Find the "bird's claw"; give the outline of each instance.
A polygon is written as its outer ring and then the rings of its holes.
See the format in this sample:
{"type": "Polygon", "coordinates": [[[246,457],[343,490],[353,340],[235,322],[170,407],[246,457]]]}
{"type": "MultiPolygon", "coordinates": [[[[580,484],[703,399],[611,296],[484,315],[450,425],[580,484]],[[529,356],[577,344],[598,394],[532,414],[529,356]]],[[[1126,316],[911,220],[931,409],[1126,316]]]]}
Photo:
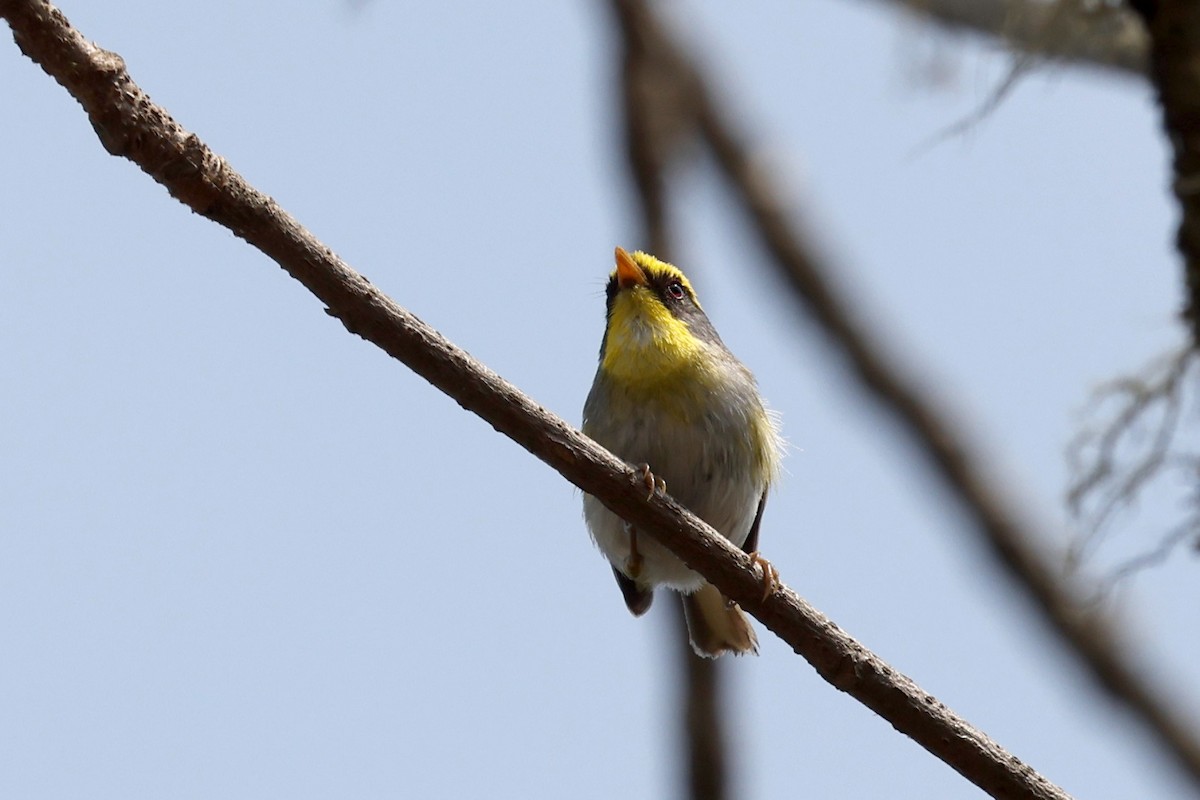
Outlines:
{"type": "Polygon", "coordinates": [[[756,550],[748,555],[751,563],[758,566],[762,573],[762,581],[764,590],[762,598],[764,601],[772,595],[781,585],[779,570],[774,566],[756,550]]]}
{"type": "Polygon", "coordinates": [[[648,464],[644,463],[640,465],[643,482],[648,491],[647,500],[652,499],[656,489],[666,494],[666,482],[653,474],[648,464]]]}
{"type": "MultiPolygon", "coordinates": [[[[626,522],[625,528],[630,538],[630,545],[629,554],[625,560],[624,571],[627,576],[634,579],[638,578],[643,568],[644,558],[638,548],[637,530],[626,522]]],[[[642,463],[638,468],[643,482],[647,490],[647,501],[652,499],[656,490],[666,493],[666,482],[653,474],[648,464],[642,463]]]]}

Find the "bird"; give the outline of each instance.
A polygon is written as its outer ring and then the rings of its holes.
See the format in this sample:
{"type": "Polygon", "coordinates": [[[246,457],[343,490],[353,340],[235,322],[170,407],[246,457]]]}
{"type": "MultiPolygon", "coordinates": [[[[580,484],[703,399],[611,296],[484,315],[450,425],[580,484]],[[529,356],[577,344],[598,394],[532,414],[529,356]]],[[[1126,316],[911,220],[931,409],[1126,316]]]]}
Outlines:
{"type": "MultiPolygon", "coordinates": [[[[760,526],[769,488],[779,475],[783,446],[777,415],[765,405],[752,372],[729,351],[701,306],[691,282],[679,268],[642,251],[630,253],[617,246],[614,267],[606,284],[606,323],[595,377],[584,405],[582,432],[642,473],[649,491],[664,490],[761,565],[767,595],[778,582],[778,571],[757,553],[760,526]]],[[[587,493],[583,498],[584,521],[593,541],[609,562],[629,612],[639,617],[650,608],[656,587],[663,586],[681,594],[691,647],[702,658],[757,653],[757,638],[745,613],[651,536],[644,535],[587,493]]]]}

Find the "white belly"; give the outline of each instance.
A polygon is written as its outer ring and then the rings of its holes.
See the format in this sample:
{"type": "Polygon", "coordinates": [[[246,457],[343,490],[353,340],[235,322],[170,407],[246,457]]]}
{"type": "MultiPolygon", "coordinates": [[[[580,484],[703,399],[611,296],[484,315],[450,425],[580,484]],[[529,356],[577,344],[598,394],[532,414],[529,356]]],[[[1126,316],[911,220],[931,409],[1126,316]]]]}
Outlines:
{"type": "MultiPolygon", "coordinates": [[[[589,419],[584,431],[632,465],[647,464],[656,477],[665,481],[668,493],[737,546],[745,544],[765,486],[764,480],[753,480],[752,448],[748,439],[750,432],[734,425],[713,422],[688,425],[662,417],[652,426],[644,422],[613,429],[589,419]]],[[[688,593],[697,589],[703,580],[648,534],[639,534],[637,545],[644,564],[636,579],[642,585],[665,585],[688,593]]],[[[584,520],[598,548],[616,568],[625,572],[630,553],[630,536],[626,523],[591,496],[584,495],[584,520]]],[[[708,419],[738,420],[738,415],[718,414],[708,419]]]]}

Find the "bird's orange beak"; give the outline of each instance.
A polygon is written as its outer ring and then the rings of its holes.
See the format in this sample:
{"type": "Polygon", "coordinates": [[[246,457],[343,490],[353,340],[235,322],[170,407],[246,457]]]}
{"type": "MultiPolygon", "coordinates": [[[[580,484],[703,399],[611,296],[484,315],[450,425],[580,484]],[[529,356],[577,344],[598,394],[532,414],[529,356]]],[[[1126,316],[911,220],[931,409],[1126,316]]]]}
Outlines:
{"type": "Polygon", "coordinates": [[[616,270],[618,284],[621,289],[626,289],[636,286],[647,286],[647,281],[644,271],[627,251],[619,246],[615,248],[616,270]]]}

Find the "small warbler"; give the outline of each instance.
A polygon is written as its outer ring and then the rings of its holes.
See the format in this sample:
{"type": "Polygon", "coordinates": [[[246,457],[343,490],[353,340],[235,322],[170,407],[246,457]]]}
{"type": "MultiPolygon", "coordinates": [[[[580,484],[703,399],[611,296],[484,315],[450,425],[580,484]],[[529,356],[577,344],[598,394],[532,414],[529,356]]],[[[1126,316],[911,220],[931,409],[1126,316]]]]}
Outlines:
{"type": "MultiPolygon", "coordinates": [[[[596,375],[584,407],[583,431],[611,452],[642,469],[651,492],[660,487],[736,545],[750,553],[761,566],[768,593],[777,579],[776,570],[756,555],[758,532],[769,486],[777,474],[782,450],[777,424],[761,400],[753,374],[729,351],[700,306],[690,282],[679,269],[642,252],[629,253],[617,247],[616,266],[607,283],[606,325],[596,375]]],[[[629,610],[637,617],[649,610],[655,586],[663,585],[681,593],[691,644],[697,654],[706,657],[757,652],[757,640],[745,614],[652,537],[642,535],[590,495],[584,495],[584,518],[592,538],[610,563],[629,610]]]]}

